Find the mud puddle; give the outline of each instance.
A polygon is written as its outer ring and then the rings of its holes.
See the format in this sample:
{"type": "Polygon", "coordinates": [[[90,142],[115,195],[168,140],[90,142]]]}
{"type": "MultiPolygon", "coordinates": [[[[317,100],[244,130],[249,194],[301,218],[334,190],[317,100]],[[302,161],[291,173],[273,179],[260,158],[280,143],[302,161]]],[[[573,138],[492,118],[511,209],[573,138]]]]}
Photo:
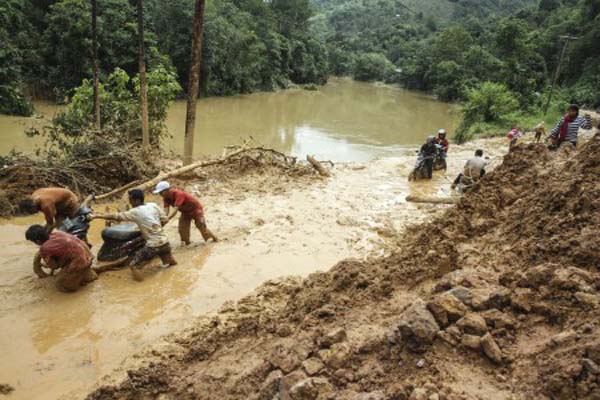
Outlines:
{"type": "MultiPolygon", "coordinates": [[[[226,301],[239,299],[267,280],[290,275],[305,276],[318,270],[327,270],[342,258],[384,254],[393,244],[395,235],[408,225],[422,220],[444,207],[408,204],[404,199],[408,194],[448,196],[451,181],[478,145],[494,151],[493,156],[498,158],[506,148],[499,148],[499,141],[486,141],[452,149],[448,172],[437,172],[432,182],[407,183],[406,177],[414,164],[414,150],[407,150],[395,158],[385,158],[365,164],[345,164],[336,166],[333,179],[292,184],[285,191],[276,193],[246,191],[225,183],[210,188],[192,183],[188,189],[198,190],[206,208],[208,226],[224,240],[217,244],[203,244],[198,231],[192,231],[192,246],[181,248],[175,222],[167,228],[179,265],[165,271],[152,266],[146,268],[146,278],[142,283],[134,282],[126,270],[103,274],[96,282],[74,294],[63,294],[55,291],[53,278],[41,280],[33,275],[31,261],[36,249],[22,238],[27,225],[41,220],[40,216],[4,221],[0,226],[0,345],[3,355],[0,367],[0,383],[10,384],[15,390],[7,399],[60,398],[80,398],[87,390],[117,367],[136,364],[135,355],[166,334],[179,331],[191,325],[196,317],[216,310],[226,301]]],[[[94,221],[90,238],[95,250],[99,248],[102,222],[94,221]]]]}

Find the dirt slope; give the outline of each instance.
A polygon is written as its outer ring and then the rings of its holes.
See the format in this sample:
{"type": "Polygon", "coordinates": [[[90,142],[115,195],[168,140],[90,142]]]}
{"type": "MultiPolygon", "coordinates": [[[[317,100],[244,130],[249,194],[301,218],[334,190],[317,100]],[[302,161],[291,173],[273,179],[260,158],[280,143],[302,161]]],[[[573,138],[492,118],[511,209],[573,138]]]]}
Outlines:
{"type": "Polygon", "coordinates": [[[444,399],[555,399],[600,398],[600,273],[600,250],[597,245],[600,217],[600,135],[596,136],[578,152],[563,150],[551,154],[543,146],[523,145],[505,157],[504,162],[456,206],[431,222],[409,229],[391,256],[364,261],[345,260],[326,273],[313,274],[305,280],[290,279],[269,283],[235,305],[226,305],[217,316],[203,320],[168,351],[155,353],[147,367],[131,371],[121,384],[102,387],[89,395],[89,399],[444,399]]]}

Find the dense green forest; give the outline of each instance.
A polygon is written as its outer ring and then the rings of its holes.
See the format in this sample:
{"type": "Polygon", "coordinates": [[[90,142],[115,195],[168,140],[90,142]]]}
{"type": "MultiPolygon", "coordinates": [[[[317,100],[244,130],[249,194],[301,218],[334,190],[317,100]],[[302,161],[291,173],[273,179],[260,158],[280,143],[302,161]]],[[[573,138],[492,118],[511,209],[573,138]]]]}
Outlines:
{"type": "MultiPolygon", "coordinates": [[[[205,20],[204,55],[201,77],[202,95],[225,95],[288,87],[292,83],[305,84],[324,83],[329,75],[351,76],[360,80],[375,80],[398,84],[407,88],[432,92],[443,100],[465,102],[466,130],[474,124],[518,121],[517,113],[537,114],[542,109],[564,44],[563,35],[577,37],[567,47],[559,79],[559,88],[555,109],[567,102],[594,105],[600,98],[600,0],[311,0],[208,0],[205,20]]],[[[28,98],[48,98],[62,101],[92,73],[90,57],[90,6],[88,0],[5,0],[0,5],[0,112],[22,114],[32,112],[28,98]]],[[[147,62],[150,69],[162,68],[174,73],[182,89],[186,88],[189,67],[193,9],[193,0],[145,0],[147,62]]],[[[118,67],[132,77],[137,73],[135,7],[129,0],[99,0],[99,55],[103,81],[118,67]]]]}
{"type": "MultiPolygon", "coordinates": [[[[311,15],[309,0],[220,0],[207,2],[202,79],[202,90],[205,95],[225,95],[286,87],[291,83],[324,83],[328,74],[326,49],[323,44],[310,36],[308,22],[311,15]]],[[[26,98],[47,98],[62,102],[85,79],[92,77],[90,5],[89,0],[2,0],[0,7],[0,112],[26,115],[32,111],[26,98]]],[[[190,63],[192,23],[195,0],[145,0],[146,47],[147,63],[150,69],[163,67],[176,72],[180,84],[185,90],[190,63]]],[[[103,81],[117,66],[133,77],[137,70],[136,14],[135,3],[127,0],[98,0],[99,58],[103,81]]]]}

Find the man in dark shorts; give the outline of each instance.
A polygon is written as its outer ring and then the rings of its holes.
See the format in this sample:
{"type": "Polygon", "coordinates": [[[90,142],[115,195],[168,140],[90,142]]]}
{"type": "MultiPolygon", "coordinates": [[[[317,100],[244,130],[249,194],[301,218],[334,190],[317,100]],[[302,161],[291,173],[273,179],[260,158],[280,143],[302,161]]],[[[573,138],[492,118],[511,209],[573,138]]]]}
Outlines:
{"type": "Polygon", "coordinates": [[[190,233],[191,223],[193,220],[205,241],[211,239],[215,242],[218,241],[217,237],[207,228],[204,216],[203,206],[194,196],[182,190],[171,188],[169,182],[163,181],[158,183],[154,191],[155,194],[160,194],[164,201],[165,212],[169,216],[168,219],[172,219],[178,210],[181,214],[179,220],[179,232],[181,240],[185,245],[190,244],[190,233]],[[171,213],[170,207],[175,207],[171,213]]]}
{"type": "Polygon", "coordinates": [[[67,292],[73,292],[97,278],[96,274],[91,268],[93,261],[93,256],[86,243],[74,236],[63,232],[48,233],[45,227],[38,225],[31,225],[26,232],[26,239],[35,243],[40,246],[39,255],[49,269],[56,270],[60,270],[57,276],[56,286],[60,291],[67,292]]]}
{"type": "Polygon", "coordinates": [[[28,214],[34,214],[41,211],[44,215],[46,220],[46,229],[50,231],[61,224],[67,218],[71,218],[75,217],[80,206],[77,196],[71,191],[67,189],[54,187],[48,188],[41,188],[32,193],[29,197],[21,201],[19,205],[21,212],[28,214]]]}
{"type": "Polygon", "coordinates": [[[129,201],[132,207],[129,211],[110,214],[101,214],[93,215],[92,218],[97,218],[116,221],[126,221],[133,222],[137,224],[146,243],[144,247],[137,252],[129,264],[133,275],[136,280],[143,280],[140,270],[145,263],[156,257],[160,258],[163,264],[162,267],[166,268],[177,264],[171,253],[171,248],[167,237],[163,230],[163,226],[168,220],[162,209],[156,203],[144,203],[144,194],[142,190],[136,189],[128,191],[129,201]]]}

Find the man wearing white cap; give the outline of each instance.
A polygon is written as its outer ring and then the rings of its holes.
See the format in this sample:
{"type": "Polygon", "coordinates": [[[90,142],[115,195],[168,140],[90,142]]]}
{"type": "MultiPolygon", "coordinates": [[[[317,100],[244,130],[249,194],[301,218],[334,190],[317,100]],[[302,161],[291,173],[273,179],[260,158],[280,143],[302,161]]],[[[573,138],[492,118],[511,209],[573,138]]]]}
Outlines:
{"type": "Polygon", "coordinates": [[[218,241],[217,237],[207,228],[204,216],[203,206],[194,196],[182,190],[171,188],[170,184],[166,181],[161,181],[156,186],[154,193],[160,194],[164,201],[165,213],[171,218],[179,211],[181,214],[179,220],[179,232],[181,240],[186,245],[190,243],[190,234],[191,222],[193,221],[200,232],[205,242],[212,238],[214,242],[218,241]],[[175,207],[173,211],[170,210],[171,207],[175,207]]]}

